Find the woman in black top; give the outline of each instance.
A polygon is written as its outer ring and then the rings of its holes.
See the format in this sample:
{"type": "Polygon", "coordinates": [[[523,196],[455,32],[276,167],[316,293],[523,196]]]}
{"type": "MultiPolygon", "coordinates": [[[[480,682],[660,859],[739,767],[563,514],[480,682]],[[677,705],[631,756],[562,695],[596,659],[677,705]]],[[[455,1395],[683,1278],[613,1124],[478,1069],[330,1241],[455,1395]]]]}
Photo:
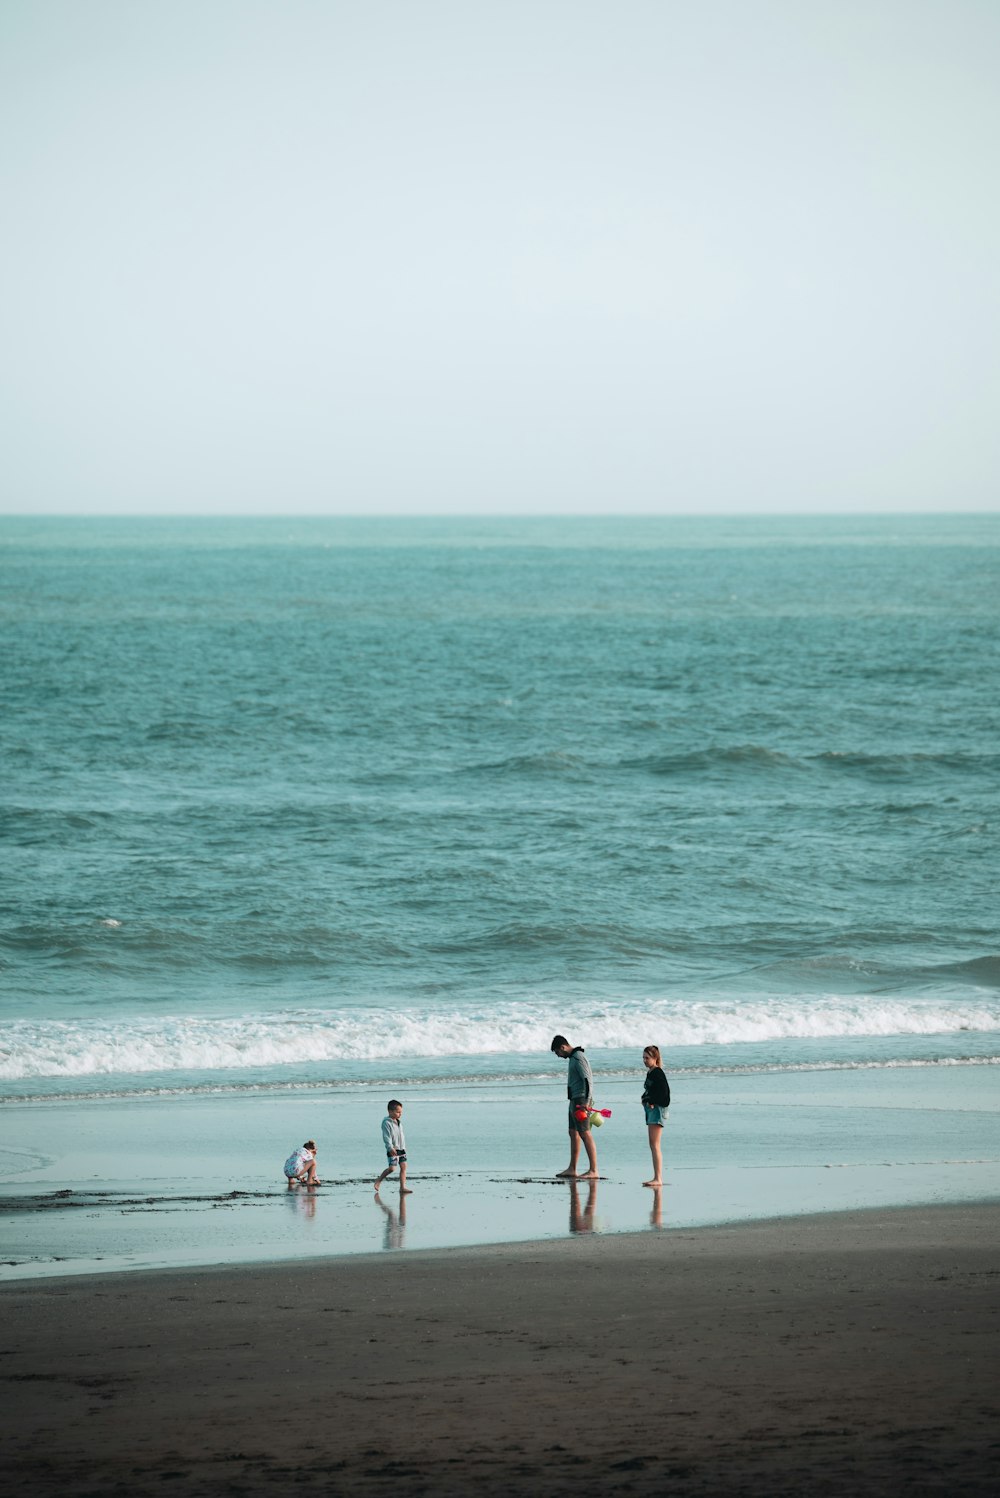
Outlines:
{"type": "Polygon", "coordinates": [[[642,1184],[655,1188],[662,1187],[661,1137],[670,1102],[670,1091],[667,1079],[662,1069],[660,1052],[658,1046],[650,1045],[644,1049],[642,1058],[647,1071],[642,1099],[653,1166],[653,1177],[642,1184]]]}

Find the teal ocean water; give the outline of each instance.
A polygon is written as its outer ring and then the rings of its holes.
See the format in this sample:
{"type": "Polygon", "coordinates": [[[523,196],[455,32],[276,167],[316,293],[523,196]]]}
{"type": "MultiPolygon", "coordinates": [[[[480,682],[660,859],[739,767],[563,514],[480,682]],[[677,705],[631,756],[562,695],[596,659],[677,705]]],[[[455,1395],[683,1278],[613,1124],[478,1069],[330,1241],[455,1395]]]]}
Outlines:
{"type": "Polygon", "coordinates": [[[0,1087],[8,1099],[556,1075],[547,1042],[555,1029],[579,1040],[605,1075],[636,1073],[642,1044],[659,1042],[672,1074],[807,1068],[988,1065],[1000,1059],[1000,939],[997,892],[1000,761],[1000,516],[890,519],[616,520],[0,520],[2,840],[0,1087]]]}

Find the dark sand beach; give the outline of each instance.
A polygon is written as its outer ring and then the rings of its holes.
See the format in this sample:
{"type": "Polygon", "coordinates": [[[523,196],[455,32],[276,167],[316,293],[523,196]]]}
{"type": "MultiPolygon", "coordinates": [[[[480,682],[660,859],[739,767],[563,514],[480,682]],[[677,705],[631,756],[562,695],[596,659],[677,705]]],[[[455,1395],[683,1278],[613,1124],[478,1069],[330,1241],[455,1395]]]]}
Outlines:
{"type": "Polygon", "coordinates": [[[247,1267],[96,1276],[14,1283],[1,1288],[4,1490],[10,1494],[509,1493],[634,1492],[803,1494],[994,1493],[1000,1448],[998,1203],[835,1214],[735,1226],[247,1267]]]}

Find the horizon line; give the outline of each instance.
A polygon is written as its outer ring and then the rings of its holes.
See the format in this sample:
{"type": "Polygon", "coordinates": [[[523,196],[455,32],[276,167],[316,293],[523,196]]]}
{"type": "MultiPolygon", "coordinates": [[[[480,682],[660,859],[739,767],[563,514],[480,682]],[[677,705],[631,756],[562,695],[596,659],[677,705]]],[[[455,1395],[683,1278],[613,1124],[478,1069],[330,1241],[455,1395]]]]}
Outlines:
{"type": "Polygon", "coordinates": [[[952,510],[743,510],[649,512],[645,511],[557,511],[547,512],[499,511],[304,511],[300,512],[258,511],[153,510],[147,511],[87,510],[0,511],[0,519],[35,520],[47,519],[196,520],[273,520],[285,522],[311,520],[511,520],[534,521],[583,520],[688,520],[817,519],[1000,518],[1000,506],[992,509],[952,510]]]}

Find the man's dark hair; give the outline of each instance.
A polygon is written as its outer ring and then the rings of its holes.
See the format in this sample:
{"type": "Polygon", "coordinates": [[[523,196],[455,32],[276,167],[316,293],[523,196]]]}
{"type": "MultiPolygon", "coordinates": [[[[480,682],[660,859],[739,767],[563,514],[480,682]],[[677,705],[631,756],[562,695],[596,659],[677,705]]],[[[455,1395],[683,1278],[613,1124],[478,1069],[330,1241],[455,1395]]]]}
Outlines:
{"type": "Polygon", "coordinates": [[[390,1099],[387,1105],[387,1109],[390,1110],[396,1107],[403,1107],[402,1103],[398,1100],[394,1099],[390,1099]]]}
{"type": "Polygon", "coordinates": [[[563,1046],[569,1046],[569,1041],[563,1036],[558,1034],[553,1037],[550,1047],[550,1050],[555,1053],[563,1046]]]}

